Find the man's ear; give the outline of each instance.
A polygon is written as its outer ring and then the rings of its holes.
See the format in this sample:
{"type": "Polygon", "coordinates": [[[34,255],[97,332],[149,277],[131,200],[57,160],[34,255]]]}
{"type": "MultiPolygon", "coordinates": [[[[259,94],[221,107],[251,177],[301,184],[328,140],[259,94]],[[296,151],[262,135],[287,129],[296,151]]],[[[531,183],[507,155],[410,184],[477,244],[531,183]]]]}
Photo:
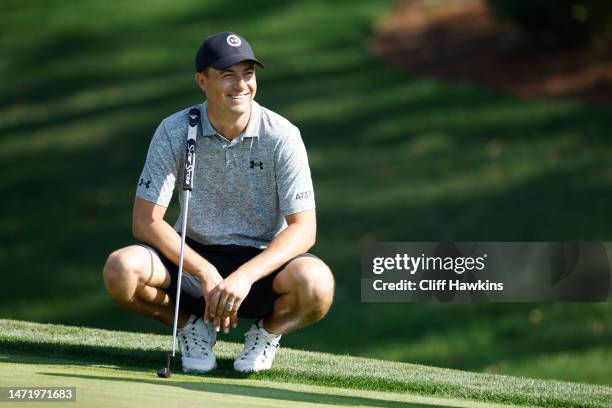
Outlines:
{"type": "Polygon", "coordinates": [[[195,80],[199,88],[205,93],[207,92],[208,82],[208,80],[204,74],[200,72],[196,72],[195,76],[195,80]]]}

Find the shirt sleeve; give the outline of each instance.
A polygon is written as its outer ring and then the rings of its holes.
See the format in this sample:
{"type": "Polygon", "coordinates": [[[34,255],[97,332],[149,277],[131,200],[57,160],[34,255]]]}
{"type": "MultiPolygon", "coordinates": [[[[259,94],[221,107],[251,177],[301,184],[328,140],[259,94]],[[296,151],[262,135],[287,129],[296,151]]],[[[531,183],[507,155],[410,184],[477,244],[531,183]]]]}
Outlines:
{"type": "Polygon", "coordinates": [[[311,177],[306,150],[302,139],[299,130],[296,129],[288,135],[280,145],[276,155],[276,180],[279,203],[280,210],[283,216],[305,211],[315,208],[315,202],[313,185],[311,177]]]}
{"type": "Polygon", "coordinates": [[[163,121],[158,127],[150,143],[144,167],[139,178],[136,190],[136,196],[159,205],[166,207],[169,205],[173,194],[177,177],[179,165],[179,157],[177,153],[177,149],[173,148],[169,135],[163,121]]]}

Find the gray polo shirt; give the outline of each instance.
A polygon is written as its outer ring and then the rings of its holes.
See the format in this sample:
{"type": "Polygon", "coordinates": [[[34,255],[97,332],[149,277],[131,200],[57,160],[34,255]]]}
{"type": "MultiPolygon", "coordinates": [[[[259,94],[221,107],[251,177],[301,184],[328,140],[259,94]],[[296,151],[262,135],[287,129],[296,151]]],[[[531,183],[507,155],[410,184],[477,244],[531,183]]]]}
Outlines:
{"type": "MultiPolygon", "coordinates": [[[[305,147],[297,127],[284,118],[253,101],[251,114],[246,130],[230,142],[215,132],[208,119],[206,102],[196,106],[201,112],[202,131],[197,140],[194,185],[188,212],[187,236],[204,244],[233,244],[265,248],[269,243],[286,225],[284,216],[315,208],[313,187],[305,147]]],[[[179,193],[179,199],[182,207],[182,179],[188,123],[189,107],[164,119],[158,127],[151,141],[143,170],[138,181],[136,196],[165,207],[169,206],[175,187],[179,193]]],[[[180,232],[181,221],[180,215],[173,228],[180,232]]]]}

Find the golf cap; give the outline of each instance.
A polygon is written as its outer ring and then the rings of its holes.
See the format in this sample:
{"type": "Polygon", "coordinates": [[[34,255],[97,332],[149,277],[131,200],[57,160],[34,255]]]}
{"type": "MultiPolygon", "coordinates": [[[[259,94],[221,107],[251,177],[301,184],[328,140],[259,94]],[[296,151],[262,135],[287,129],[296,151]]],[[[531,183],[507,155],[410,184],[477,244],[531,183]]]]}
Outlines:
{"type": "Polygon", "coordinates": [[[213,67],[220,70],[225,69],[237,63],[248,60],[260,65],[263,69],[264,65],[260,61],[255,58],[253,51],[249,43],[241,36],[232,32],[220,32],[207,37],[197,52],[195,62],[196,71],[200,72],[209,66],[213,67]]]}

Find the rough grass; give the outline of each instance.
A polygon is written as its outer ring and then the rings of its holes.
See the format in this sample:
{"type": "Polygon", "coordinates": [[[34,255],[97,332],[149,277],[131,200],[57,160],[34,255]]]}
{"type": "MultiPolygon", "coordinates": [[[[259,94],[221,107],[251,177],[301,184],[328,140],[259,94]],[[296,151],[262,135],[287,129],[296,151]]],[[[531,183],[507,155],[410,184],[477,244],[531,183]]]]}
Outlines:
{"type": "MultiPolygon", "coordinates": [[[[215,348],[221,367],[209,376],[216,377],[243,378],[353,389],[417,394],[427,396],[448,397],[485,402],[548,407],[603,407],[612,405],[612,387],[566,382],[539,380],[489,374],[484,374],[403,363],[288,349],[281,349],[273,369],[267,372],[245,376],[231,371],[231,361],[240,349],[240,344],[220,341],[215,348]]],[[[158,335],[44,324],[0,319],[0,343],[3,354],[11,355],[14,362],[34,360],[38,357],[64,359],[68,365],[72,360],[86,361],[90,364],[111,364],[130,367],[140,367],[144,370],[155,370],[163,363],[170,337],[158,335]]]]}

